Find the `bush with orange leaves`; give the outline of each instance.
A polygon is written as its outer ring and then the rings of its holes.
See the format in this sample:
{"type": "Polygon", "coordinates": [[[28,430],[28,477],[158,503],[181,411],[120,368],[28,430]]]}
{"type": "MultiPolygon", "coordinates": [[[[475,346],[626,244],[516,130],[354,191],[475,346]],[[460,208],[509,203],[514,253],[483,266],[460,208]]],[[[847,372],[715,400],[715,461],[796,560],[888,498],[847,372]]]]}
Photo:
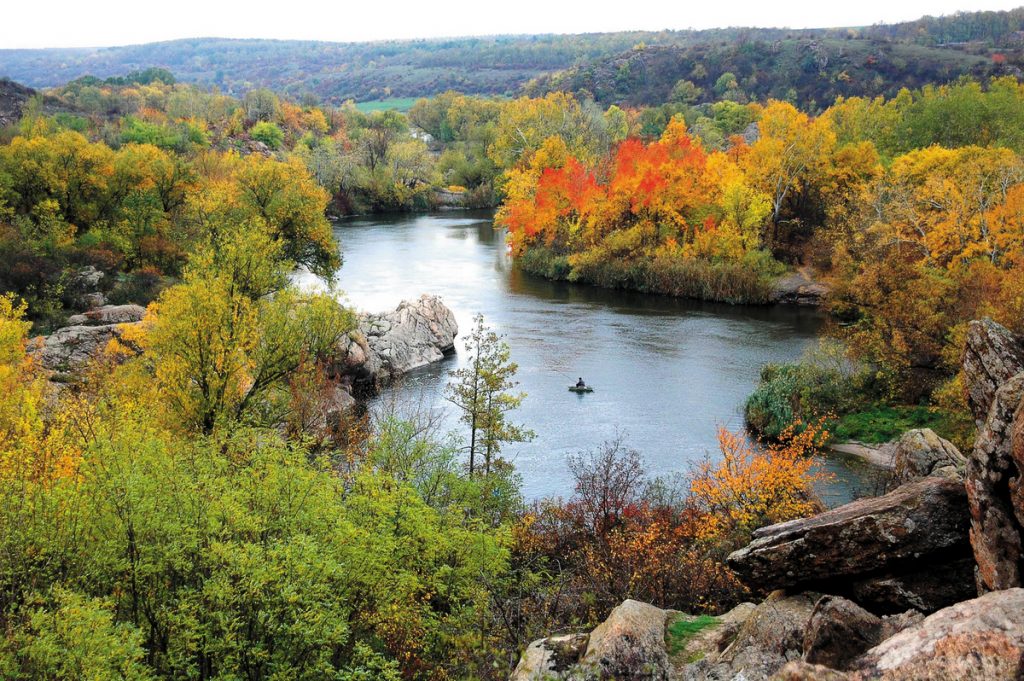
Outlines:
{"type": "Polygon", "coordinates": [[[640,455],[617,440],[607,443],[598,451],[570,458],[569,465],[576,482],[573,496],[566,500],[550,500],[536,504],[515,530],[513,560],[515,568],[543,576],[529,593],[497,604],[506,622],[515,623],[509,631],[522,631],[523,644],[545,631],[593,624],[624,599],[631,598],[689,612],[720,612],[733,606],[748,594],[724,562],[728,553],[749,540],[750,532],[760,526],[812,514],[822,509],[812,487],[825,478],[812,454],[828,437],[819,423],[791,427],[777,444],[761,446],[723,428],[719,430],[720,458],[703,460],[674,485],[646,479],[640,455]]]}
{"type": "Polygon", "coordinates": [[[753,444],[741,434],[719,427],[718,440],[722,456],[720,460],[705,459],[694,472],[690,487],[690,504],[702,516],[702,537],[737,545],[746,543],[752,531],[760,527],[814,514],[822,510],[822,504],[815,494],[813,486],[830,478],[830,474],[820,469],[820,463],[812,454],[828,440],[829,435],[822,421],[808,424],[795,423],[786,428],[777,442],[763,446],[753,444]]]}

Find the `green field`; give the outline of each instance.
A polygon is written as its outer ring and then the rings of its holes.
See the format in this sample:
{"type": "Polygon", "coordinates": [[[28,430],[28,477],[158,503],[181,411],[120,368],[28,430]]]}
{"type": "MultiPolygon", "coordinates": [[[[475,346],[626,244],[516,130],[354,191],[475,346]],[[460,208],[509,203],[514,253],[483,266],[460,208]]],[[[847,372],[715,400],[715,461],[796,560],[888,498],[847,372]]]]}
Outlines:
{"type": "Polygon", "coordinates": [[[374,111],[395,110],[403,113],[407,112],[419,98],[390,98],[382,100],[357,102],[355,107],[366,114],[374,111]]]}

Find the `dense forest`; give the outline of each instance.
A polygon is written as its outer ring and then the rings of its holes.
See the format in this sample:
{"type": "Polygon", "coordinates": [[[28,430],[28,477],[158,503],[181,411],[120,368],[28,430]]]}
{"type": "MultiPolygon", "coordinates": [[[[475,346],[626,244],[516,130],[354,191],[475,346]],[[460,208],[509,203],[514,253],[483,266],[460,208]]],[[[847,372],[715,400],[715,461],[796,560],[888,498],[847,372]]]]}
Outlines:
{"type": "Polygon", "coordinates": [[[985,316],[1024,334],[1024,87],[1015,73],[1021,12],[970,14],[848,32],[736,31],[472,40],[351,46],[197,40],[138,50],[3,53],[9,74],[27,78],[60,58],[68,80],[38,92],[0,80],[0,677],[12,679],[506,679],[527,643],[549,632],[590,628],[627,597],[696,614],[717,614],[759,594],[740,581],[725,560],[760,527],[821,511],[814,487],[827,479],[814,455],[835,436],[890,439],[897,424],[924,422],[960,444],[974,438],[960,364],[968,321],[985,316]],[[650,478],[641,455],[620,438],[567,459],[574,484],[564,497],[527,503],[503,449],[532,435],[516,418],[515,350],[477,316],[444,395],[466,414],[449,433],[422,412],[338,410],[340,347],[358,336],[356,314],[339,303],[332,283],[343,264],[329,215],[430,209],[442,205],[494,207],[520,269],[552,279],[734,303],[767,303],[779,278],[797,272],[825,286],[826,340],[799,363],[766,366],[745,413],[760,442],[720,428],[718,451],[671,478],[650,478]],[[120,328],[83,367],[43,367],[40,340],[96,298],[146,306],[140,321],[120,328]],[[345,98],[427,93],[407,111],[361,111],[345,98]],[[354,73],[329,77],[297,60],[300,50],[333,65],[345,49],[354,73]],[[479,81],[430,80],[430,68],[451,78],[489,59],[515,68],[483,72],[479,81]],[[300,289],[292,277],[298,267],[319,275],[324,290],[300,289]],[[411,82],[392,88],[386,69],[407,70],[411,82]],[[566,74],[520,84],[585,59],[566,74]],[[764,80],[759,69],[777,67],[779,82],[764,80]]]}
{"type": "Polygon", "coordinates": [[[255,88],[268,88],[297,99],[310,95],[329,103],[429,96],[453,89],[468,94],[516,95],[534,78],[530,91],[538,94],[551,89],[586,90],[603,103],[651,104],[662,101],[678,79],[690,79],[712,95],[712,85],[725,74],[732,74],[748,98],[788,98],[805,108],[815,102],[824,107],[836,96],[892,95],[901,87],[951,81],[964,74],[979,77],[1016,72],[1022,65],[1024,10],[980,12],[869,27],[802,30],[738,28],[691,31],[631,32],[573,35],[508,36],[366,43],[341,43],[203,38],[121,47],[0,51],[0,75],[34,87],[52,87],[88,75],[105,78],[156,66],[170,70],[184,81],[238,95],[255,88]]]}

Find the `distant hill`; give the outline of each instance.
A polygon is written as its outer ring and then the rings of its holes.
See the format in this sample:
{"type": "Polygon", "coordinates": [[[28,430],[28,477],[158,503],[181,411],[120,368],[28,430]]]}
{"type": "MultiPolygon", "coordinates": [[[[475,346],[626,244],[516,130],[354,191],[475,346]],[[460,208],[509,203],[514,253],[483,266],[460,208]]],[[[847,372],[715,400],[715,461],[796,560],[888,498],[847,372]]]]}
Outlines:
{"type": "Polygon", "coordinates": [[[180,81],[218,87],[233,95],[261,86],[295,97],[311,94],[326,102],[429,96],[451,88],[472,94],[513,94],[561,89],[590,92],[600,100],[639,104],[662,102],[678,79],[692,80],[709,96],[722,73],[734,73],[739,90],[749,97],[795,97],[800,103],[829,101],[837,94],[891,94],[894,88],[951,80],[963,75],[985,76],[994,73],[1020,73],[1024,51],[1024,8],[1005,12],[978,12],[871,27],[803,30],[730,28],[698,31],[629,32],[571,35],[510,36],[360,43],[202,38],[121,47],[0,50],[0,75],[39,88],[57,86],[86,75],[104,78],[155,67],[170,69],[180,81]]]}

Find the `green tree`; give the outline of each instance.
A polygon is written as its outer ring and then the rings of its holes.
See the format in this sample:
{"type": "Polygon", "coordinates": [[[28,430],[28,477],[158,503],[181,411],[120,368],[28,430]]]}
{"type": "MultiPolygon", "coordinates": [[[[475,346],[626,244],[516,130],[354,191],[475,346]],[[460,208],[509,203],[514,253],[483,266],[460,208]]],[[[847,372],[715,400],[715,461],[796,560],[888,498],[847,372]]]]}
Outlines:
{"type": "Polygon", "coordinates": [[[284,134],[281,130],[275,123],[268,121],[260,121],[253,126],[250,132],[252,138],[265,144],[272,150],[278,149],[284,141],[284,134]]]}
{"type": "Polygon", "coordinates": [[[461,420],[469,426],[469,466],[471,476],[476,469],[476,457],[479,452],[484,457],[484,473],[489,474],[503,443],[530,441],[534,436],[533,432],[507,420],[508,413],[519,407],[526,393],[509,393],[519,384],[513,379],[519,366],[510,360],[510,349],[501,336],[486,326],[482,313],[474,316],[474,327],[465,340],[465,347],[469,355],[467,366],[450,372],[451,382],[445,387],[445,398],[462,411],[461,420]]]}

